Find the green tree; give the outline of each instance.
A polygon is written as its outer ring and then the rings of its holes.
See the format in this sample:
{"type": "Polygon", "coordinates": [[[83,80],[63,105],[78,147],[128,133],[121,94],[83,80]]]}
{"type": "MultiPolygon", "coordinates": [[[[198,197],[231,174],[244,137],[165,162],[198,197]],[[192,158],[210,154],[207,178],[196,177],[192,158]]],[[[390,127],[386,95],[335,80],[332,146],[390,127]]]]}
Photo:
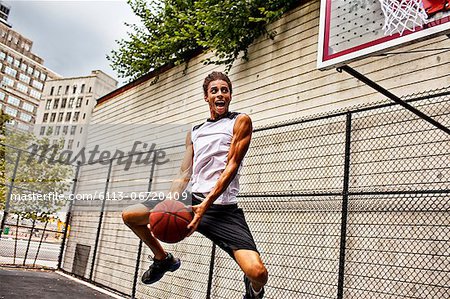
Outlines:
{"type": "Polygon", "coordinates": [[[8,190],[8,184],[10,184],[16,161],[19,152],[21,152],[15,179],[14,184],[13,194],[25,200],[19,200],[15,199],[10,201],[10,211],[19,215],[24,218],[42,221],[46,221],[62,208],[67,202],[63,200],[31,200],[31,194],[39,194],[43,195],[68,193],[73,173],[73,167],[52,159],[62,150],[62,143],[50,146],[48,137],[38,138],[30,133],[26,133],[15,130],[7,130],[3,129],[4,134],[1,135],[2,153],[0,164],[2,171],[0,198],[0,209],[4,209],[8,190]],[[32,149],[44,149],[46,148],[50,149],[45,156],[40,156],[42,151],[35,150],[34,154],[32,149]]]}
{"type": "Polygon", "coordinates": [[[119,50],[113,50],[108,58],[112,63],[112,67],[117,71],[120,77],[135,79],[153,70],[165,65],[180,64],[188,61],[193,54],[200,51],[211,50],[214,54],[214,58],[204,61],[207,64],[225,64],[227,72],[241,53],[243,53],[243,59],[247,59],[247,49],[255,39],[265,33],[272,38],[277,32],[267,32],[266,25],[278,18],[285,12],[299,2],[298,0],[249,0],[245,1],[229,0],[218,1],[214,0],[164,0],[160,1],[148,0],[127,0],[134,12],[141,20],[142,25],[126,24],[133,30],[128,33],[128,39],[118,40],[119,50]]]}

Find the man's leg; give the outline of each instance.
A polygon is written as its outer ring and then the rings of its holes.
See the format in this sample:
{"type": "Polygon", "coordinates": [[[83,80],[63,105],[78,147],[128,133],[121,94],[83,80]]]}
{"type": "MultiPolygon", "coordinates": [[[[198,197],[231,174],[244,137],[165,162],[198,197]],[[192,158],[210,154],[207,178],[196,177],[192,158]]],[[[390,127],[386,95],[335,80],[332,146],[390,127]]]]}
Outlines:
{"type": "Polygon", "coordinates": [[[153,236],[147,226],[149,223],[149,219],[150,209],[142,204],[137,204],[128,207],[123,210],[122,214],[122,218],[124,222],[153,252],[155,259],[160,260],[164,259],[167,254],[164,250],[159,241],[155,238],[153,236]]]}
{"type": "Polygon", "coordinates": [[[267,282],[268,278],[268,274],[267,270],[262,261],[258,252],[251,250],[242,249],[234,251],[234,255],[235,259],[238,264],[250,281],[254,291],[259,292],[262,288],[267,282]]]}
{"type": "Polygon", "coordinates": [[[122,213],[122,217],[124,222],[152,251],[154,255],[153,264],[150,265],[148,270],[144,272],[141,279],[144,284],[151,284],[161,279],[165,273],[168,271],[172,272],[177,270],[181,264],[180,260],[169,253],[166,253],[157,239],[153,237],[148,227],[150,208],[141,204],[137,204],[126,208],[122,213]]]}

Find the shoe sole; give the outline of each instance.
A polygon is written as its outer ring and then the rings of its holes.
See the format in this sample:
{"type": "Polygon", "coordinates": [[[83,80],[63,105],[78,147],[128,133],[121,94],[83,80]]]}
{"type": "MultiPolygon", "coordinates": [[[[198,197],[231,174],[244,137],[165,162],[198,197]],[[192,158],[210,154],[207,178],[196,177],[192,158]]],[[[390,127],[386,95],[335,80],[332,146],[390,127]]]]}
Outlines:
{"type": "Polygon", "coordinates": [[[179,269],[181,265],[181,260],[178,261],[178,262],[172,265],[172,267],[165,271],[161,273],[162,274],[156,277],[152,281],[146,282],[142,281],[142,283],[147,284],[147,285],[152,284],[158,281],[164,276],[166,272],[173,272],[179,269]]]}

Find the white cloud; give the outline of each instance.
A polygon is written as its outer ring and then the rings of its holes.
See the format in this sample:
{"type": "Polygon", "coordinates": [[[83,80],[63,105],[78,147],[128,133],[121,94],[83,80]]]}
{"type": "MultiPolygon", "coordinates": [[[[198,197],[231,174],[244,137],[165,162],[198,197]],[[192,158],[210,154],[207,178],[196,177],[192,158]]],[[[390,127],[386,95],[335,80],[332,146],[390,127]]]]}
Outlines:
{"type": "Polygon", "coordinates": [[[138,19],[133,13],[127,3],[123,1],[7,1],[11,8],[9,22],[13,27],[17,31],[34,42],[33,52],[44,59],[44,65],[64,76],[81,76],[89,74],[91,70],[100,69],[104,71],[117,79],[116,75],[110,67],[106,56],[113,49],[117,48],[116,40],[126,37],[126,33],[129,29],[124,23],[137,23],[138,19]]]}

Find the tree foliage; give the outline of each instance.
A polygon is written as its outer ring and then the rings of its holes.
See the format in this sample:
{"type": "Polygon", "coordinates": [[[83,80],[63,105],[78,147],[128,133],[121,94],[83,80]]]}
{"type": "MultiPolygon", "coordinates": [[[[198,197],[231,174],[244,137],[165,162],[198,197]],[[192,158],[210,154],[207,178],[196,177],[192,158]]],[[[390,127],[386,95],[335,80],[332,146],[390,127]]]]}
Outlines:
{"type": "Polygon", "coordinates": [[[68,192],[73,174],[73,167],[50,158],[50,156],[54,156],[62,150],[63,143],[50,145],[48,137],[38,138],[30,133],[26,133],[18,131],[6,129],[4,118],[0,115],[3,122],[2,127],[0,154],[0,167],[1,171],[0,190],[0,210],[5,209],[6,198],[8,193],[17,160],[18,161],[16,174],[14,180],[13,194],[19,197],[23,198],[27,197],[27,200],[10,199],[10,212],[21,215],[22,218],[45,221],[56,214],[66,204],[66,200],[53,200],[55,196],[48,196],[46,200],[36,200],[35,195],[64,194],[68,192]],[[29,150],[33,147],[40,148],[52,148],[48,152],[48,156],[39,156],[40,152],[34,152],[29,150]]]}
{"type": "Polygon", "coordinates": [[[278,18],[299,1],[295,0],[248,0],[244,1],[232,0],[200,0],[196,1],[192,0],[127,0],[134,12],[141,20],[142,25],[126,24],[133,30],[128,33],[128,39],[118,40],[119,50],[113,50],[108,58],[112,62],[112,66],[121,77],[134,79],[162,66],[170,64],[178,64],[188,61],[192,54],[202,50],[209,50],[213,52],[215,57],[203,62],[209,64],[225,64],[227,72],[242,52],[243,58],[247,59],[247,50],[251,43],[262,34],[266,34],[272,38],[277,32],[267,32],[266,25],[278,18]]]}

